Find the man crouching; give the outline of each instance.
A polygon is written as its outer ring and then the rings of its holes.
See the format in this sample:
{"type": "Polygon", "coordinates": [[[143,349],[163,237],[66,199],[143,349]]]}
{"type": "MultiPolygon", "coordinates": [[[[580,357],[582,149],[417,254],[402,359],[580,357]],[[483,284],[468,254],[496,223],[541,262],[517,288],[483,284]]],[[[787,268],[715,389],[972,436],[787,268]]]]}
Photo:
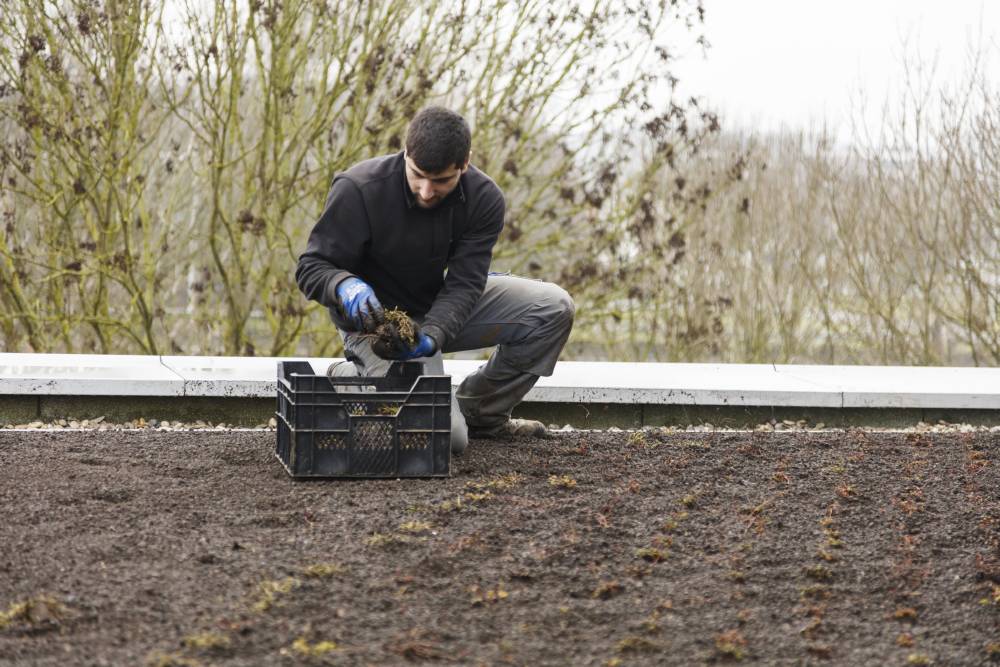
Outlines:
{"type": "Polygon", "coordinates": [[[325,305],[344,342],[345,361],[330,367],[333,376],[384,375],[391,360],[420,359],[429,374],[443,374],[442,353],[495,347],[488,361],[462,382],[452,397],[452,452],[462,453],[470,438],[543,435],[546,427],[537,421],[511,418],[511,412],[541,376],[550,376],[572,328],[575,304],[565,290],[551,283],[488,272],[493,250],[503,226],[505,210],[503,193],[490,177],[471,165],[471,132],[463,116],[439,106],[421,110],[408,126],[404,152],[362,161],[334,178],[323,210],[298,261],[295,280],[306,297],[325,305]],[[405,311],[420,327],[412,343],[393,350],[373,349],[371,333],[384,318],[385,308],[405,311]]]}

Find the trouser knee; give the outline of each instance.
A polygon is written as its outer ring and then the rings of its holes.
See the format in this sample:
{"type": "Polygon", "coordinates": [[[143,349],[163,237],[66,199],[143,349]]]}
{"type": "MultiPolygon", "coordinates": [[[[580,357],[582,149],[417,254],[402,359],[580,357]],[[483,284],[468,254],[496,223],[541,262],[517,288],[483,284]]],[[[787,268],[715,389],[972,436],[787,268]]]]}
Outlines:
{"type": "MultiPolygon", "coordinates": [[[[453,422],[450,440],[451,453],[457,455],[461,455],[466,449],[468,445],[468,431],[462,418],[462,428],[457,428],[453,418],[453,422]]],[[[459,417],[461,420],[461,415],[459,412],[459,417]]]]}
{"type": "Polygon", "coordinates": [[[567,330],[571,329],[575,318],[575,302],[569,293],[562,288],[554,285],[554,289],[557,290],[553,319],[561,324],[567,330]]]}
{"type": "Polygon", "coordinates": [[[575,305],[573,299],[563,288],[547,282],[538,294],[538,299],[524,321],[530,328],[530,333],[520,341],[499,347],[500,354],[492,356],[487,368],[487,374],[496,379],[510,375],[506,368],[539,376],[551,376],[560,354],[570,335],[575,316],[575,305]]]}

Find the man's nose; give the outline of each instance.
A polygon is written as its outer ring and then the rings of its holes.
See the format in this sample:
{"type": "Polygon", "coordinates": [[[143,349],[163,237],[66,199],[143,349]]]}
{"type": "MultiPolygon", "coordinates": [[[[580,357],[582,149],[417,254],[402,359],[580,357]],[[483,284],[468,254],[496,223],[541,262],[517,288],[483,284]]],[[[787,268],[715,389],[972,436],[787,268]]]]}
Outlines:
{"type": "Polygon", "coordinates": [[[429,199],[433,196],[434,192],[432,183],[429,181],[425,181],[421,183],[419,192],[420,196],[424,199],[429,199]]]}

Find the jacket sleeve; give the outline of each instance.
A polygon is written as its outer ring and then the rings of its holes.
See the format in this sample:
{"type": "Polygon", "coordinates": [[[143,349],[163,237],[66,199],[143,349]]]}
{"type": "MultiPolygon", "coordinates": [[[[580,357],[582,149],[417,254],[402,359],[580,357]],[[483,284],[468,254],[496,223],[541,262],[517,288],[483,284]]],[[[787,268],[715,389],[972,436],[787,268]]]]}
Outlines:
{"type": "Polygon", "coordinates": [[[327,307],[340,310],[334,291],[335,286],[357,271],[366,248],[370,241],[370,229],[363,199],[357,185],[347,177],[339,176],[334,179],[323,211],[309,237],[305,251],[299,258],[295,274],[297,285],[307,299],[316,301],[327,307]]]}
{"type": "Polygon", "coordinates": [[[483,210],[470,212],[469,223],[463,236],[456,241],[448,265],[445,281],[424,320],[422,331],[434,339],[439,349],[443,349],[460,332],[484,290],[491,261],[493,248],[503,227],[505,206],[502,194],[497,190],[495,198],[490,198],[484,205],[483,210]]]}

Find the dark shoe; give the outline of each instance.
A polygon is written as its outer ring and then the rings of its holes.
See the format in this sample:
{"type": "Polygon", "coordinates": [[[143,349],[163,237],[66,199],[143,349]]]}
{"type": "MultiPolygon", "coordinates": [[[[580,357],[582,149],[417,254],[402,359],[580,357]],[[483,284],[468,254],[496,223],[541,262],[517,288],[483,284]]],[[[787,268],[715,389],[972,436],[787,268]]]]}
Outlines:
{"type": "Polygon", "coordinates": [[[469,426],[469,438],[484,439],[505,439],[545,437],[549,432],[543,422],[527,419],[512,418],[502,424],[489,428],[469,426]]]}

